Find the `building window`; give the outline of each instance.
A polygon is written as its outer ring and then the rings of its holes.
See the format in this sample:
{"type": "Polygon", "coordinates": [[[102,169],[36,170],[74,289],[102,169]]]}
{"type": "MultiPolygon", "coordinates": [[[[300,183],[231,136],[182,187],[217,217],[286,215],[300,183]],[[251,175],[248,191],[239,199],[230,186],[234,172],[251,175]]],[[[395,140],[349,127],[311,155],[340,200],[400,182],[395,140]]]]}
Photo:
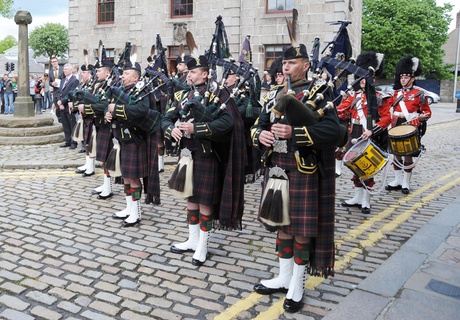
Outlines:
{"type": "Polygon", "coordinates": [[[106,52],[107,60],[109,60],[113,62],[116,62],[114,61],[115,59],[115,49],[111,48],[105,48],[106,52]]]}
{"type": "Polygon", "coordinates": [[[193,0],[171,0],[171,17],[174,18],[192,17],[193,13],[193,0]]]}
{"type": "Polygon", "coordinates": [[[271,65],[276,58],[282,55],[283,49],[286,45],[265,45],[265,49],[264,70],[269,70],[271,65]]]}
{"type": "Polygon", "coordinates": [[[98,24],[113,24],[114,22],[114,14],[115,0],[98,0],[98,24]]]}
{"type": "MultiPolygon", "coordinates": [[[[105,52],[106,54],[107,60],[109,60],[113,62],[115,62],[115,49],[111,48],[105,48],[105,52]]],[[[99,51],[100,50],[96,49],[94,50],[96,58],[97,57],[99,57],[99,51]]]]}
{"type": "MultiPolygon", "coordinates": [[[[177,64],[176,60],[180,53],[180,47],[178,46],[168,46],[168,51],[167,49],[168,55],[168,69],[171,73],[173,72],[177,72],[176,66],[177,64]]],[[[187,46],[184,46],[184,51],[185,55],[190,55],[189,51],[187,46]]]]}
{"type": "Polygon", "coordinates": [[[281,12],[290,11],[294,9],[294,0],[266,0],[267,2],[267,13],[276,13],[281,12]]]}

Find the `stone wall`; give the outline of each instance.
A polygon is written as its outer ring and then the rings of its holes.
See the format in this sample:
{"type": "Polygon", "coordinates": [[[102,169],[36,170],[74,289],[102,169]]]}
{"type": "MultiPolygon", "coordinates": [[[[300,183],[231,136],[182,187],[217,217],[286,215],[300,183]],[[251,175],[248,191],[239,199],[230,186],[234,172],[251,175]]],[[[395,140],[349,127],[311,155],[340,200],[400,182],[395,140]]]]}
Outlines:
{"type": "MultiPolygon", "coordinates": [[[[448,102],[450,103],[453,102],[457,103],[457,99],[454,96],[454,80],[442,80],[441,82],[440,91],[441,102],[448,102]]],[[[457,79],[456,90],[458,93],[460,90],[460,83],[459,79],[457,79]]]]}
{"type": "MultiPolygon", "coordinates": [[[[285,20],[291,13],[266,14],[266,0],[212,0],[200,0],[194,1],[193,17],[171,19],[170,14],[170,1],[160,0],[141,1],[133,0],[115,2],[115,24],[97,25],[97,0],[69,0],[69,61],[79,63],[83,62],[83,50],[87,48],[92,58],[94,50],[98,47],[99,39],[103,42],[106,48],[115,48],[118,52],[124,48],[125,42],[129,41],[138,47],[138,61],[145,65],[151,46],[155,43],[156,35],[160,34],[164,46],[176,46],[186,41],[174,36],[175,25],[182,24],[193,34],[201,52],[209,48],[214,31],[216,16],[221,15],[227,31],[231,53],[237,58],[241,49],[241,45],[247,34],[251,35],[251,44],[254,66],[262,71],[264,64],[264,45],[289,44],[289,38],[285,20]]],[[[348,28],[355,56],[359,53],[361,42],[361,0],[296,0],[296,7],[299,12],[300,38],[309,51],[316,36],[321,39],[321,50],[333,37],[340,26],[330,24],[339,20],[349,20],[353,22],[348,28]]]]}

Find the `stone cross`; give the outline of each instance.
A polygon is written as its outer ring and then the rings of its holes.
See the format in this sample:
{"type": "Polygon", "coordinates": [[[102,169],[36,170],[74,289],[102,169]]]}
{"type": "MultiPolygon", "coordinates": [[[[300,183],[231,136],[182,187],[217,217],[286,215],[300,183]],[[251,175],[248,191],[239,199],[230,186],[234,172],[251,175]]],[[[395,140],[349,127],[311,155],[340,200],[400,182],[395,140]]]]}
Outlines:
{"type": "Polygon", "coordinates": [[[14,104],[14,117],[34,117],[35,115],[33,103],[31,100],[29,89],[29,61],[28,38],[28,26],[32,21],[32,17],[29,12],[20,10],[16,14],[14,18],[15,22],[18,26],[18,63],[17,67],[18,71],[18,95],[14,104]]]}

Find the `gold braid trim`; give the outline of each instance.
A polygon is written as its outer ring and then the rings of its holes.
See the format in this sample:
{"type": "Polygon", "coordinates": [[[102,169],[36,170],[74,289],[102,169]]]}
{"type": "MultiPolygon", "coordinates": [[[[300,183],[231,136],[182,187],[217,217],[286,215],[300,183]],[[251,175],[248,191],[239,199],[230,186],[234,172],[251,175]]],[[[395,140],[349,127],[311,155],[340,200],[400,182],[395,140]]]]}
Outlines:
{"type": "Polygon", "coordinates": [[[305,146],[311,146],[315,143],[314,142],[309,134],[308,130],[306,126],[302,126],[304,127],[293,127],[293,137],[294,135],[296,141],[296,145],[305,146]]]}
{"type": "Polygon", "coordinates": [[[121,118],[122,119],[127,120],[126,110],[125,109],[125,105],[116,105],[115,108],[114,113],[117,118],[121,118]]]}
{"type": "Polygon", "coordinates": [[[208,124],[209,123],[195,123],[195,136],[199,138],[202,137],[210,137],[212,136],[212,132],[208,124]]]}

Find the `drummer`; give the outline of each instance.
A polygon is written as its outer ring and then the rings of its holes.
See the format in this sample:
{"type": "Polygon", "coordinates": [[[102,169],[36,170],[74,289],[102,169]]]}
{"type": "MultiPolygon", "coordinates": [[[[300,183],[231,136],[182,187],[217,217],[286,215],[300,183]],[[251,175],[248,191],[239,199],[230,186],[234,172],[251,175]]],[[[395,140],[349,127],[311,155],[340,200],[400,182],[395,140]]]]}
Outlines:
{"type": "MultiPolygon", "coordinates": [[[[393,106],[391,122],[392,127],[407,124],[417,127],[420,140],[426,131],[426,122],[431,116],[431,110],[428,102],[422,89],[415,86],[415,78],[422,73],[422,66],[418,58],[409,56],[400,59],[396,66],[393,100],[393,106]]],[[[402,156],[400,155],[395,155],[393,165],[395,175],[395,179],[386,186],[386,190],[402,190],[403,194],[410,194],[410,183],[412,172],[414,165],[413,157],[418,157],[421,151],[420,149],[414,153],[402,156]]]]}
{"type": "MultiPolygon", "coordinates": [[[[373,71],[373,75],[359,81],[360,89],[352,93],[338,106],[337,111],[340,118],[345,121],[349,120],[349,142],[346,148],[348,151],[356,140],[366,140],[372,137],[372,141],[384,151],[387,147],[387,133],[385,129],[390,125],[390,96],[375,92],[374,80],[376,76],[380,76],[383,72],[383,53],[367,52],[359,55],[356,61],[356,65],[364,69],[373,71]],[[373,117],[370,122],[368,115],[373,117]]],[[[343,207],[361,207],[362,214],[370,214],[370,194],[369,190],[375,185],[374,179],[371,177],[365,180],[361,179],[358,175],[354,174],[352,180],[354,184],[354,197],[341,203],[343,207]]]]}

